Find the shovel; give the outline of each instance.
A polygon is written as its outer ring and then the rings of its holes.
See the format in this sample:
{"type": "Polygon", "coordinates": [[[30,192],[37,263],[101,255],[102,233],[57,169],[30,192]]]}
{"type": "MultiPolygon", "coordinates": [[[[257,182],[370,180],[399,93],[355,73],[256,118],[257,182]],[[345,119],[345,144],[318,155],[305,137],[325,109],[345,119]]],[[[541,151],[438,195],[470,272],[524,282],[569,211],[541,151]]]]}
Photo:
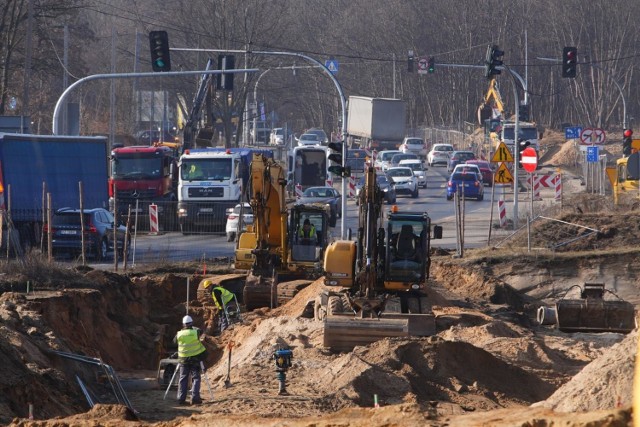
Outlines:
{"type": "Polygon", "coordinates": [[[231,359],[232,349],[234,344],[231,340],[228,344],[228,366],[227,375],[225,379],[224,384],[225,388],[227,388],[231,386],[230,374],[231,364],[231,359]]]}

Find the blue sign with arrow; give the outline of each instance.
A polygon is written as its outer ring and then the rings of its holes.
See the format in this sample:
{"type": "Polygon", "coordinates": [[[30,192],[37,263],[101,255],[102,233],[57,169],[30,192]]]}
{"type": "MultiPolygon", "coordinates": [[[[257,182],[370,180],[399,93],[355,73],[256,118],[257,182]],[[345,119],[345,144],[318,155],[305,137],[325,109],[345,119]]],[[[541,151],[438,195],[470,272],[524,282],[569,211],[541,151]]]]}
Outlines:
{"type": "Polygon", "coordinates": [[[569,127],[565,128],[565,138],[568,139],[579,139],[582,131],[582,127],[578,126],[574,126],[576,127],[569,127]]]}

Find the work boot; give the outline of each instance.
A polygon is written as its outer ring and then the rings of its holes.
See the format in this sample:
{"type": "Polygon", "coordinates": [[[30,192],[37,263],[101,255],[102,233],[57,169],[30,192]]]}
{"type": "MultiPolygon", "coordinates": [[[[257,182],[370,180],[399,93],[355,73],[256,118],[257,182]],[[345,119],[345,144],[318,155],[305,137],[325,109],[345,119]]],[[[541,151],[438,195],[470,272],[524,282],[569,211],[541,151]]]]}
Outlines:
{"type": "Polygon", "coordinates": [[[181,406],[188,406],[189,404],[185,401],[178,401],[178,405],[181,406]]]}
{"type": "Polygon", "coordinates": [[[202,404],[203,400],[199,398],[197,399],[193,399],[191,400],[191,404],[194,405],[202,404]]]}

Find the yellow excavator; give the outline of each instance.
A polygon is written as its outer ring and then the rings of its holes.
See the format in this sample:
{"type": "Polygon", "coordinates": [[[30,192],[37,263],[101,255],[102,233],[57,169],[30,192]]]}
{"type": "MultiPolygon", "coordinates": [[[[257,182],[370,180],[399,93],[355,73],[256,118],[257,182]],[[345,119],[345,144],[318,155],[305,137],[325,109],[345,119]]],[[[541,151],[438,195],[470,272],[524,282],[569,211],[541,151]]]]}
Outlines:
{"type": "Polygon", "coordinates": [[[322,204],[299,204],[288,208],[286,202],[286,183],[284,168],[272,159],[258,153],[254,153],[250,167],[250,181],[247,192],[254,219],[253,225],[247,227],[247,231],[240,234],[235,253],[235,269],[250,270],[243,291],[243,302],[247,310],[263,307],[275,307],[290,298],[298,290],[323,273],[322,262],[329,239],[329,207],[322,204]],[[313,234],[306,236],[299,232],[307,219],[313,230],[313,234]],[[297,284],[296,279],[308,280],[297,284]]]}
{"type": "Polygon", "coordinates": [[[383,191],[377,186],[375,168],[367,167],[365,173],[365,183],[359,195],[359,223],[356,240],[338,240],[328,246],[324,260],[325,284],[331,289],[323,292],[316,300],[314,310],[316,319],[324,322],[324,346],[339,351],[347,351],[358,345],[364,345],[386,337],[405,336],[427,336],[435,334],[435,319],[426,292],[430,266],[430,239],[442,239],[442,226],[432,226],[428,213],[399,212],[395,205],[385,220],[383,209],[383,191]]]}

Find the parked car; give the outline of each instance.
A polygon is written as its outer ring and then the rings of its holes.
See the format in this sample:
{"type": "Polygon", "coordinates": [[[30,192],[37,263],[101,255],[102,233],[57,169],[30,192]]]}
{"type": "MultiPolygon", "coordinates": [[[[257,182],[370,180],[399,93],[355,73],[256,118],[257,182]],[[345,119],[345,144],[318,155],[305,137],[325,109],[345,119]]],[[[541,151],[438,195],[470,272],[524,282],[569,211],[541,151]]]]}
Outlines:
{"type": "Polygon", "coordinates": [[[404,167],[408,167],[412,169],[413,173],[417,180],[419,186],[423,188],[427,188],[427,184],[426,173],[422,160],[410,159],[406,159],[399,162],[399,166],[404,167]]]}
{"type": "Polygon", "coordinates": [[[484,185],[493,186],[493,177],[494,171],[489,161],[483,160],[475,160],[468,160],[465,164],[471,164],[476,165],[479,167],[482,179],[484,185]]]}
{"type": "Polygon", "coordinates": [[[301,135],[298,139],[298,146],[319,145],[321,144],[316,134],[308,133],[306,133],[301,135]]]}
{"type": "MultiPolygon", "coordinates": [[[[391,180],[386,174],[382,173],[378,173],[376,176],[376,180],[379,187],[384,193],[383,197],[384,201],[390,204],[396,203],[396,196],[394,184],[391,180]]],[[[357,183],[356,186],[356,205],[358,204],[359,196],[361,189],[364,185],[365,181],[365,175],[363,175],[357,183]]]]}
{"type": "Polygon", "coordinates": [[[238,225],[241,215],[242,217],[242,226],[241,231],[246,231],[246,225],[253,225],[253,213],[250,204],[245,202],[244,205],[238,204],[233,208],[227,209],[226,233],[227,241],[231,242],[236,240],[238,236],[238,225]]]}
{"type": "Polygon", "coordinates": [[[396,167],[398,166],[400,161],[409,159],[418,160],[419,160],[419,158],[416,154],[410,153],[400,153],[393,156],[389,164],[389,167],[396,167]]]}
{"type": "Polygon", "coordinates": [[[335,227],[338,218],[342,216],[341,194],[332,187],[326,186],[320,187],[309,187],[303,192],[302,197],[297,200],[297,203],[301,204],[314,203],[322,203],[330,205],[330,213],[329,224],[331,227],[335,227]]]}
{"type": "Polygon", "coordinates": [[[378,152],[374,166],[375,166],[376,170],[381,171],[385,171],[389,166],[389,164],[393,156],[397,154],[401,154],[401,151],[397,150],[385,150],[378,152]]]}
{"type": "MultiPolygon", "coordinates": [[[[82,252],[82,234],[84,234],[85,253],[98,261],[104,260],[110,251],[114,251],[114,215],[106,209],[101,208],[83,209],[84,232],[81,225],[81,216],[80,209],[62,208],[56,211],[52,217],[51,223],[52,245],[52,253],[57,254],[63,253],[78,254],[82,252]]],[[[118,253],[122,255],[127,229],[120,223],[117,227],[117,242],[116,246],[118,253]]]]}
{"type": "Polygon", "coordinates": [[[400,150],[404,153],[409,153],[416,154],[420,159],[425,160],[427,156],[427,147],[424,140],[422,138],[414,137],[405,137],[403,142],[400,147],[400,150]]]}
{"type": "Polygon", "coordinates": [[[417,198],[419,195],[418,183],[416,178],[413,173],[412,169],[408,167],[392,167],[387,170],[387,176],[393,180],[396,194],[409,194],[413,198],[417,198]]]}
{"type": "Polygon", "coordinates": [[[329,143],[329,139],[326,133],[323,129],[317,128],[311,128],[305,131],[305,133],[309,134],[313,134],[317,136],[317,138],[321,145],[326,145],[329,143]]]}
{"type": "Polygon", "coordinates": [[[452,200],[454,197],[459,188],[461,193],[463,192],[465,198],[474,198],[479,201],[483,200],[484,194],[484,186],[482,183],[481,178],[474,172],[458,172],[453,174],[452,174],[447,183],[447,191],[446,196],[447,200],[452,200]]]}
{"type": "Polygon", "coordinates": [[[454,151],[451,155],[449,159],[448,166],[448,172],[451,173],[454,169],[457,164],[464,163],[469,160],[472,160],[476,158],[475,154],[471,151],[454,151]]]}
{"type": "Polygon", "coordinates": [[[454,152],[454,147],[450,144],[434,144],[432,148],[427,155],[427,162],[430,167],[436,164],[441,164],[448,165],[450,155],[454,152]]]}

